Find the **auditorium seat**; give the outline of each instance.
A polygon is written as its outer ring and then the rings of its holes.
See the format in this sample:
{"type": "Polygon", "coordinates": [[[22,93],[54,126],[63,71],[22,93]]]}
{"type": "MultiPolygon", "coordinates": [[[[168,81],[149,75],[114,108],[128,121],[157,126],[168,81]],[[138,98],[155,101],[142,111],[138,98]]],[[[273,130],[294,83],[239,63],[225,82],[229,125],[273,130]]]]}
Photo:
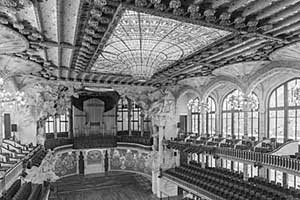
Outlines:
{"type": "Polygon", "coordinates": [[[295,198],[299,198],[298,193],[293,190],[288,189],[282,187],[277,184],[267,182],[258,178],[253,178],[248,181],[244,181],[242,174],[230,171],[228,169],[218,168],[202,168],[200,164],[192,161],[188,164],[182,164],[181,166],[174,169],[167,170],[165,173],[178,178],[190,184],[192,184],[221,197],[232,200],[287,200],[291,197],[295,198]]]}
{"type": "Polygon", "coordinates": [[[21,186],[21,180],[19,179],[17,179],[10,187],[7,191],[4,192],[2,197],[1,200],[11,200],[19,190],[21,186]]]}
{"type": "Polygon", "coordinates": [[[30,194],[32,189],[32,185],[30,181],[29,183],[24,183],[19,190],[14,196],[12,199],[13,200],[27,200],[30,194]]]}

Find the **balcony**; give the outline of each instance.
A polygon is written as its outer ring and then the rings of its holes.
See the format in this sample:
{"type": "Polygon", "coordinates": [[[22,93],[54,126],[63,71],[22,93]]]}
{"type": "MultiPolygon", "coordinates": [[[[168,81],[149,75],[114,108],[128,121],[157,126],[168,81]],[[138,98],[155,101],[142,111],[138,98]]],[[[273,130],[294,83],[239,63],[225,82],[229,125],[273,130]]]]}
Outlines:
{"type": "Polygon", "coordinates": [[[177,141],[167,141],[167,146],[170,148],[175,149],[189,153],[201,153],[206,154],[217,155],[222,158],[223,156],[227,159],[236,160],[243,162],[246,162],[254,164],[258,164],[266,166],[273,168],[279,168],[287,172],[292,174],[300,172],[300,160],[295,158],[291,158],[287,156],[272,155],[268,153],[257,152],[248,150],[236,149],[228,147],[220,147],[207,145],[197,144],[187,142],[177,141]]]}
{"type": "Polygon", "coordinates": [[[126,135],[120,136],[113,136],[92,135],[88,136],[84,136],[76,137],[72,139],[60,138],[62,139],[47,139],[45,143],[45,148],[48,149],[53,149],[57,147],[64,147],[77,149],[98,148],[110,148],[120,146],[122,146],[140,148],[150,151],[152,149],[153,139],[154,138],[135,136],[130,136],[126,135]]]}

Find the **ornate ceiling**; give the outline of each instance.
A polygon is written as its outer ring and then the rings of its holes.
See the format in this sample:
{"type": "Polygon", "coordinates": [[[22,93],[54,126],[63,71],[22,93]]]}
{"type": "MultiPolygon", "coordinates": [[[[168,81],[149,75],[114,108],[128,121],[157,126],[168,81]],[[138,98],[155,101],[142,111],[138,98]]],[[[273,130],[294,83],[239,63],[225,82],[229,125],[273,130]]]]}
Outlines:
{"type": "MultiPolygon", "coordinates": [[[[107,85],[125,85],[161,87],[187,82],[182,80],[192,80],[197,77],[215,76],[225,66],[233,66],[235,74],[254,73],[250,70],[255,70],[263,66],[246,69],[243,63],[259,63],[271,62],[275,60],[299,60],[300,25],[299,20],[300,0],[162,0],[1,0],[0,5],[0,56],[9,56],[13,60],[27,60],[25,70],[19,66],[14,69],[23,72],[15,74],[27,75],[29,66],[33,69],[29,74],[31,79],[35,78],[59,82],[107,85]],[[133,77],[140,66],[145,64],[153,75],[150,79],[142,82],[133,77]]],[[[6,66],[5,59],[0,59],[0,65],[6,66]]],[[[230,74],[230,69],[222,70],[230,74]]]]}

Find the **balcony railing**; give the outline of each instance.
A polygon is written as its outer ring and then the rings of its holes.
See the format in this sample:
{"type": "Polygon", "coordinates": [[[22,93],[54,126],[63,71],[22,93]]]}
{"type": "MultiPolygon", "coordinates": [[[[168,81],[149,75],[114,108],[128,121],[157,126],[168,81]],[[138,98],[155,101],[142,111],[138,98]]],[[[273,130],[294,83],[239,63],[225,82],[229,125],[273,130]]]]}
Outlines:
{"type": "Polygon", "coordinates": [[[60,138],[62,139],[46,139],[45,144],[45,148],[48,149],[54,149],[54,148],[63,146],[68,145],[72,145],[72,148],[78,149],[91,148],[106,148],[111,147],[122,146],[127,145],[125,146],[139,147],[143,148],[147,150],[151,150],[153,142],[152,138],[145,137],[129,136],[115,136],[107,135],[109,136],[95,135],[91,135],[89,136],[84,136],[76,137],[72,139],[60,138]]]}
{"type": "Polygon", "coordinates": [[[75,137],[74,140],[74,146],[72,146],[76,149],[93,148],[101,148],[116,147],[117,145],[117,141],[115,136],[110,136],[94,135],[90,135],[88,136],[83,136],[75,137]]]}
{"type": "Polygon", "coordinates": [[[167,143],[170,148],[177,149],[190,153],[202,153],[215,154],[221,157],[230,157],[233,159],[237,159],[269,166],[277,168],[280,168],[296,172],[300,172],[300,160],[283,156],[279,156],[273,155],[266,153],[257,152],[246,150],[235,149],[226,147],[218,147],[206,145],[200,145],[183,142],[173,141],[168,141],[167,143]]]}

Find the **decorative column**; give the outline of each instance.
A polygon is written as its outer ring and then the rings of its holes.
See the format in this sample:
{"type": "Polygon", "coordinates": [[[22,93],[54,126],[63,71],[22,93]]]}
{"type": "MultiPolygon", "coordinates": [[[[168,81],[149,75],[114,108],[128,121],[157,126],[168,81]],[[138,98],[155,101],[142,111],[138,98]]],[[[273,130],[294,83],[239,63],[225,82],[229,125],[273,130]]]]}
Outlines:
{"type": "Polygon", "coordinates": [[[131,116],[132,112],[131,114],[132,106],[132,102],[129,98],[128,101],[128,132],[130,133],[128,133],[130,137],[132,135],[131,128],[131,116]]]}
{"type": "Polygon", "coordinates": [[[222,161],[220,157],[216,155],[215,157],[214,155],[215,163],[216,168],[222,168],[222,161]]]}
{"type": "Polygon", "coordinates": [[[206,135],[208,133],[204,130],[206,130],[206,122],[207,124],[206,119],[207,121],[206,116],[206,111],[204,107],[201,108],[201,113],[200,111],[202,119],[201,122],[201,128],[199,136],[200,135],[204,135],[202,134],[206,135]]]}
{"type": "Polygon", "coordinates": [[[141,120],[140,124],[141,130],[141,137],[143,137],[144,133],[144,120],[145,114],[143,112],[140,114],[141,120]]]}
{"type": "Polygon", "coordinates": [[[165,131],[166,121],[167,121],[165,116],[161,116],[157,117],[159,118],[159,124],[158,122],[159,127],[158,134],[159,141],[157,142],[159,143],[158,150],[159,163],[162,165],[164,164],[164,151],[163,142],[165,139],[165,131]]]}
{"type": "MultiPolygon", "coordinates": [[[[0,111],[0,148],[2,146],[3,134],[3,113],[4,112],[0,111]]],[[[1,148],[0,151],[1,153],[1,148]]]]}
{"type": "Polygon", "coordinates": [[[248,170],[248,165],[249,164],[245,163],[243,165],[243,178],[246,182],[247,181],[249,177],[248,170]]]}
{"type": "Polygon", "coordinates": [[[267,130],[266,123],[265,123],[267,119],[266,116],[267,118],[265,107],[264,109],[263,104],[260,109],[259,107],[259,136],[258,140],[260,141],[264,138],[262,137],[267,137],[267,130]]]}
{"type": "Polygon", "coordinates": [[[248,120],[249,122],[248,117],[249,116],[248,113],[250,110],[249,108],[245,108],[243,109],[244,115],[244,138],[247,139],[248,139],[248,120]]]}
{"type": "Polygon", "coordinates": [[[221,114],[220,110],[218,106],[216,106],[216,114],[215,112],[216,120],[216,126],[215,133],[219,134],[218,135],[222,134],[222,132],[221,128],[222,126],[221,127],[222,122],[221,121],[222,117],[221,119],[221,114]]]}

